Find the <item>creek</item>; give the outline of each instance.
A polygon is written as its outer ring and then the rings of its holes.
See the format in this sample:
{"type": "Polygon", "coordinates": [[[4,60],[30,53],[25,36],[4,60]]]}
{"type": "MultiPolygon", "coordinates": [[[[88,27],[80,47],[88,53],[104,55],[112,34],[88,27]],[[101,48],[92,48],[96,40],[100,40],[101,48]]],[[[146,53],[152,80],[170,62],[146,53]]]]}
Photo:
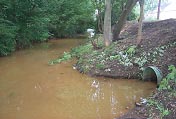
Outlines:
{"type": "Polygon", "coordinates": [[[48,61],[61,55],[65,51],[69,51],[73,47],[77,46],[84,41],[81,39],[65,39],[61,40],[51,40],[46,43],[37,44],[31,48],[19,51],[17,51],[10,56],[4,57],[0,57],[0,119],[113,119],[125,113],[130,109],[134,108],[134,103],[140,100],[141,97],[145,98],[151,94],[151,92],[155,90],[157,84],[150,82],[145,82],[138,80],[119,79],[97,78],[93,78],[83,74],[81,74],[76,70],[73,69],[72,66],[75,62],[74,60],[51,66],[48,65],[48,61]]]}

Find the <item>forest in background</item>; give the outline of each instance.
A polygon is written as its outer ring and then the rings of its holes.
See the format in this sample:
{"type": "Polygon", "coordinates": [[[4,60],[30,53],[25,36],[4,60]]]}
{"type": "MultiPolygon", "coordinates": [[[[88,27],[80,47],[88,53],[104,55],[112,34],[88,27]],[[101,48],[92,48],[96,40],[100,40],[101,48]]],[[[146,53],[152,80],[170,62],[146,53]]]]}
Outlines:
{"type": "MultiPolygon", "coordinates": [[[[83,34],[87,28],[92,28],[96,29],[96,32],[102,33],[103,29],[103,24],[105,9],[105,1],[103,0],[71,0],[22,0],[24,1],[18,0],[1,0],[0,3],[0,56],[4,56],[10,54],[17,49],[29,47],[34,43],[46,41],[50,38],[54,37],[58,38],[71,37],[75,36],[78,34],[83,34]],[[97,12],[95,15],[95,10],[97,12]]],[[[112,25],[116,23],[127,1],[128,0],[112,0],[112,25]]],[[[152,10],[157,4],[156,0],[152,3],[151,0],[147,0],[146,3],[147,5],[146,10],[152,10]]],[[[132,20],[137,18],[139,14],[134,8],[126,20],[132,20]]]]}

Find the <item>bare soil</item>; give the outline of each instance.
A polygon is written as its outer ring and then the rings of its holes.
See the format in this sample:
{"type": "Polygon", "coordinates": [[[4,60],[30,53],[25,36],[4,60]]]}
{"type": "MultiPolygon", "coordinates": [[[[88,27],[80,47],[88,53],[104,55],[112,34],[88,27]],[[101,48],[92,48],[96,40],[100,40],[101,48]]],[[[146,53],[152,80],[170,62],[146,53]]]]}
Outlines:
{"type": "MultiPolygon", "coordinates": [[[[128,113],[116,119],[146,119],[150,117],[150,118],[155,119],[162,119],[160,118],[167,119],[175,119],[176,117],[176,97],[175,93],[176,89],[176,83],[174,82],[170,82],[169,86],[172,86],[173,91],[165,90],[160,91],[156,89],[156,90],[153,94],[149,99],[151,99],[158,102],[163,105],[164,109],[168,109],[170,113],[168,115],[162,116],[162,113],[165,113],[164,112],[160,112],[156,105],[149,105],[151,106],[143,105],[136,105],[136,107],[128,112],[128,113]]],[[[138,54],[143,53],[139,51],[151,51],[155,49],[154,48],[168,44],[176,41],[176,20],[174,19],[170,19],[168,20],[153,22],[145,22],[143,26],[143,38],[141,44],[141,46],[138,51],[138,54]]],[[[149,66],[151,65],[156,66],[163,72],[164,76],[166,76],[168,72],[168,66],[172,64],[176,67],[176,47],[170,47],[168,48],[167,48],[163,55],[158,57],[156,62],[150,62],[145,65],[145,66],[149,66]]],[[[128,23],[121,34],[121,37],[127,38],[127,40],[121,42],[125,42],[124,44],[128,43],[129,45],[134,44],[134,41],[136,37],[137,31],[137,23],[128,23]]],[[[132,78],[135,77],[135,72],[139,72],[138,66],[126,68],[126,70],[122,72],[118,69],[124,69],[124,67],[122,66],[121,66],[114,67],[117,72],[114,72],[116,76],[120,76],[132,78]],[[128,76],[124,75],[127,74],[128,76]]]]}
{"type": "MultiPolygon", "coordinates": [[[[167,19],[169,20],[150,22],[144,22],[143,27],[143,32],[142,41],[139,48],[137,50],[135,56],[140,56],[144,51],[152,53],[155,49],[155,48],[163,46],[172,43],[176,42],[176,20],[174,19],[167,19]]],[[[106,64],[106,68],[112,69],[111,70],[111,72],[107,72],[104,70],[98,69],[95,67],[92,68],[89,73],[92,76],[102,76],[114,78],[141,78],[140,72],[141,73],[140,69],[138,65],[129,66],[127,67],[123,65],[119,64],[120,63],[116,60],[112,61],[107,61],[106,64]]],[[[172,64],[176,66],[176,47],[168,47],[164,52],[163,56],[158,56],[157,55],[155,63],[151,58],[144,66],[144,67],[149,66],[155,66],[159,68],[163,73],[163,76],[167,76],[165,75],[168,74],[168,66],[172,64]]],[[[118,42],[115,47],[116,52],[120,51],[129,47],[136,44],[136,40],[138,27],[138,23],[134,22],[131,22],[127,23],[120,35],[123,39],[123,40],[118,41],[118,42]]]]}

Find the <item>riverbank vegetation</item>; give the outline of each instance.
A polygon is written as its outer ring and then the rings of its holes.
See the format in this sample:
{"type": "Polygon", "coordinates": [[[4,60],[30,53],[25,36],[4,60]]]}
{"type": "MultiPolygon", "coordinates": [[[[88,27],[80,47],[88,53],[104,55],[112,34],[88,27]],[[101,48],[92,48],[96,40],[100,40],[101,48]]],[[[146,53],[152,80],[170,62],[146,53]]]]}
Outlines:
{"type": "MultiPolygon", "coordinates": [[[[78,62],[74,67],[82,73],[85,73],[92,76],[102,76],[114,78],[142,78],[142,72],[145,67],[150,66],[155,66],[159,68],[163,73],[164,78],[156,92],[147,100],[149,100],[147,105],[141,105],[136,107],[129,115],[124,115],[127,117],[134,116],[132,113],[139,117],[141,115],[146,118],[149,117],[153,118],[156,117],[165,118],[170,117],[174,117],[176,110],[174,109],[175,103],[174,99],[175,99],[175,90],[176,83],[175,79],[176,53],[175,55],[176,49],[176,44],[175,37],[176,31],[175,27],[176,21],[172,19],[160,21],[152,22],[144,22],[143,29],[143,39],[140,47],[136,47],[135,42],[134,42],[137,35],[138,23],[136,22],[128,22],[121,33],[120,36],[125,39],[112,43],[109,47],[105,47],[103,43],[103,38],[100,34],[98,38],[100,49],[94,49],[94,48],[89,39],[87,43],[72,49],[71,51],[63,54],[63,56],[57,59],[51,60],[51,64],[59,63],[65,59],[67,60],[74,57],[78,58],[78,62]],[[172,106],[168,106],[170,102],[172,106]],[[70,58],[64,58],[68,56],[70,58]],[[162,98],[164,97],[170,97],[168,98],[162,98]],[[140,111],[142,108],[143,112],[140,111]],[[169,71],[167,70],[169,66],[169,71]]],[[[97,41],[96,37],[94,40],[97,41]]]]}
{"type": "Polygon", "coordinates": [[[149,119],[174,119],[176,114],[176,106],[175,102],[176,92],[176,70],[174,65],[170,65],[168,68],[169,72],[165,78],[164,78],[160,84],[158,89],[156,89],[156,90],[151,96],[147,98],[147,102],[145,104],[137,103],[136,102],[136,107],[121,117],[116,119],[125,119],[129,118],[142,119],[140,118],[149,119]]]}
{"type": "MultiPolygon", "coordinates": [[[[149,65],[154,65],[158,67],[164,74],[165,77],[168,72],[166,67],[172,64],[175,65],[175,48],[176,44],[175,39],[175,19],[170,19],[168,20],[152,22],[145,22],[143,26],[143,40],[140,47],[136,47],[135,43],[135,39],[137,35],[138,23],[134,22],[128,22],[120,36],[125,39],[112,43],[109,47],[105,47],[103,43],[103,36],[101,35],[97,38],[93,40],[98,41],[98,46],[102,48],[98,49],[94,49],[94,48],[90,41],[87,43],[71,50],[72,51],[64,54],[63,57],[69,56],[69,58],[74,57],[78,57],[77,69],[81,72],[89,74],[95,76],[117,77],[130,78],[141,78],[143,68],[149,65]],[[127,71],[121,71],[121,69],[125,69],[127,71]],[[169,60],[162,60],[168,58],[169,55],[169,60]],[[150,25],[150,30],[149,28],[150,25]]],[[[61,61],[58,59],[51,61],[51,64],[53,64],[61,61]]]]}
{"type": "Polygon", "coordinates": [[[17,49],[29,47],[34,43],[46,41],[50,38],[55,37],[59,38],[62,37],[71,37],[77,34],[84,33],[86,28],[94,26],[93,15],[93,7],[91,3],[87,0],[81,1],[83,0],[51,0],[53,1],[47,0],[22,0],[24,1],[18,0],[13,1],[11,0],[1,0],[0,3],[0,56],[2,56],[10,54],[17,49]]]}
{"type": "MultiPolygon", "coordinates": [[[[40,42],[44,42],[52,38],[74,37],[85,32],[87,28],[92,28],[96,30],[96,33],[103,33],[103,28],[105,12],[105,1],[103,0],[98,1],[90,0],[73,0],[75,1],[69,0],[22,0],[24,1],[16,0],[15,1],[9,0],[1,0],[0,3],[0,56],[5,56],[10,54],[14,51],[18,49],[29,47],[33,44],[40,42]]],[[[112,27],[119,20],[120,14],[124,9],[127,1],[121,0],[113,0],[112,3],[112,16],[111,14],[112,20],[112,27]]],[[[133,20],[137,18],[139,13],[137,12],[139,7],[135,7],[127,17],[127,20],[133,20]]],[[[157,0],[153,2],[150,0],[146,2],[146,6],[144,10],[147,11],[146,12],[155,8],[157,4],[157,0]]]]}
{"type": "Polygon", "coordinates": [[[63,56],[53,60],[49,61],[49,64],[54,64],[69,60],[76,57],[78,61],[74,67],[82,73],[85,73],[92,76],[102,76],[114,78],[141,78],[144,67],[152,65],[157,66],[163,73],[164,78],[155,94],[148,100],[148,105],[144,105],[144,107],[136,107],[143,110],[143,112],[139,112],[136,108],[129,115],[135,114],[138,118],[141,113],[144,118],[174,118],[176,105],[174,100],[176,96],[175,91],[176,80],[175,82],[176,50],[176,19],[171,19],[162,21],[148,22],[142,22],[143,18],[143,11],[150,9],[154,5],[156,8],[156,4],[150,4],[150,1],[145,2],[147,5],[146,9],[144,6],[144,0],[115,0],[111,1],[105,0],[52,0],[53,1],[45,0],[17,0],[13,1],[9,0],[0,0],[0,56],[8,55],[18,49],[29,47],[34,43],[42,42],[46,41],[50,38],[57,37],[55,38],[73,37],[79,34],[83,34],[87,28],[92,28],[96,30],[96,35],[89,39],[87,43],[73,49],[69,52],[64,52],[63,56]],[[140,15],[136,12],[134,7],[138,1],[140,5],[140,15]],[[125,20],[130,20],[137,19],[139,16],[139,23],[135,21],[127,22],[125,20]],[[171,72],[167,71],[168,65],[171,72]]]}

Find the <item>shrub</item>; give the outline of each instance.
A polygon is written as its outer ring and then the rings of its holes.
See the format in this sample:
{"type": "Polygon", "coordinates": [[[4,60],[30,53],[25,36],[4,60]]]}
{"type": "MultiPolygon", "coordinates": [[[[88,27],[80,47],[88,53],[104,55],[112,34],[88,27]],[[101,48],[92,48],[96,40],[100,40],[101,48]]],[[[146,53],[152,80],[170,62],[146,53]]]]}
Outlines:
{"type": "Polygon", "coordinates": [[[176,69],[174,65],[170,65],[168,69],[171,71],[161,82],[159,86],[159,90],[167,89],[171,89],[170,84],[169,86],[169,81],[174,80],[172,81],[176,82],[176,69]]]}
{"type": "Polygon", "coordinates": [[[15,50],[15,46],[16,42],[15,44],[15,39],[17,27],[14,26],[10,21],[2,19],[0,19],[0,32],[1,30],[0,35],[0,56],[8,55],[9,54],[13,51],[15,50]]]}

